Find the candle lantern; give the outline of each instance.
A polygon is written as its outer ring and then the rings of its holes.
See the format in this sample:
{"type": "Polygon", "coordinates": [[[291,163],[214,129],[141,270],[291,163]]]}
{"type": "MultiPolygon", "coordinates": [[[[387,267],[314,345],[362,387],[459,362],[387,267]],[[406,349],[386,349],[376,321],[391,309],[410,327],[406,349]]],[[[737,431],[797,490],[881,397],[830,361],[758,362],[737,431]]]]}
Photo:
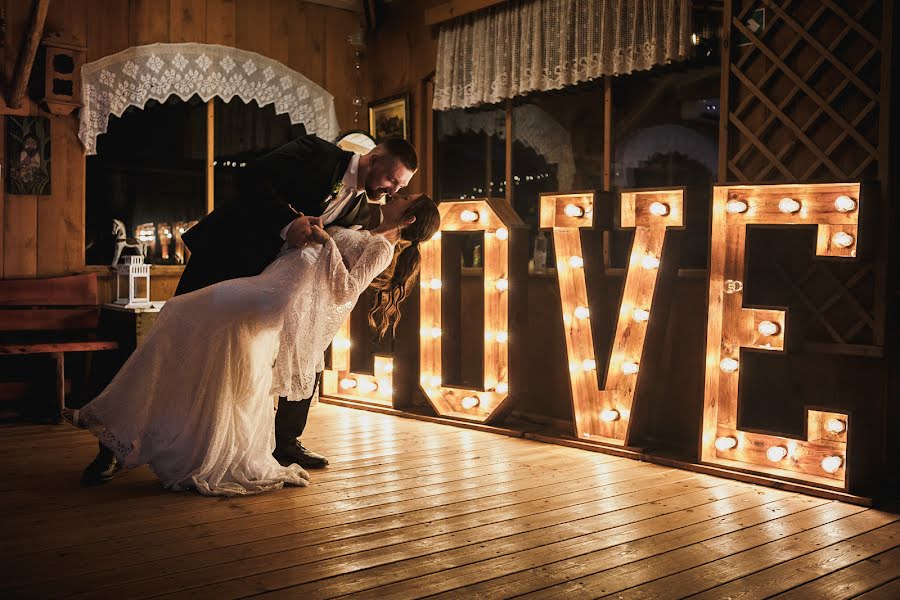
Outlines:
{"type": "Polygon", "coordinates": [[[150,265],[144,263],[144,256],[124,256],[116,266],[117,278],[117,298],[115,303],[130,308],[147,307],[151,306],[150,297],[150,265]]]}

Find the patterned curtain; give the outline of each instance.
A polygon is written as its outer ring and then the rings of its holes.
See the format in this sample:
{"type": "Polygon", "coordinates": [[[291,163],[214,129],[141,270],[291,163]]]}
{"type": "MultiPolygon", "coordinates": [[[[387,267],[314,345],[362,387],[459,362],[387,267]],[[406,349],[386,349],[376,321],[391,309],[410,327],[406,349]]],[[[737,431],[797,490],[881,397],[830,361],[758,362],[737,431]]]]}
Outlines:
{"type": "Polygon", "coordinates": [[[690,46],[691,28],[691,0],[513,0],[505,3],[446,22],[440,27],[435,78],[434,110],[470,107],[485,103],[494,103],[533,91],[557,89],[602,76],[624,74],[687,58],[690,46]]]}

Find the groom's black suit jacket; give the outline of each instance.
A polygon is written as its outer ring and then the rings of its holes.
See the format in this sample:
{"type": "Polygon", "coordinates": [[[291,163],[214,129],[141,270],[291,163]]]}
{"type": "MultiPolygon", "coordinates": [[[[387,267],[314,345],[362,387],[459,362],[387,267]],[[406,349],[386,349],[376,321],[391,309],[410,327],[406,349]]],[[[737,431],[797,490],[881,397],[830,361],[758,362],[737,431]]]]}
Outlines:
{"type": "Polygon", "coordinates": [[[301,213],[307,216],[320,216],[325,208],[323,200],[331,194],[346,172],[353,154],[315,136],[304,134],[252,163],[242,171],[238,184],[239,192],[237,200],[214,210],[183,235],[183,240],[192,253],[179,282],[176,295],[189,292],[228,279],[258,275],[275,259],[284,242],[280,236],[281,230],[301,213]]]}

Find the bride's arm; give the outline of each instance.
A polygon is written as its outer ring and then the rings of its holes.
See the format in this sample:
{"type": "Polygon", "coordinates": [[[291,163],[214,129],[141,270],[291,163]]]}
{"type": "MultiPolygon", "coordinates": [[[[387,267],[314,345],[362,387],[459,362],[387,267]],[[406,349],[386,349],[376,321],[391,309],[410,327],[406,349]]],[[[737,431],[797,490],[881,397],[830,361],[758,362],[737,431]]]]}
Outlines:
{"type": "Polygon", "coordinates": [[[334,240],[330,236],[325,243],[322,252],[324,259],[329,261],[327,282],[337,302],[341,303],[355,301],[374,279],[387,268],[393,258],[394,248],[393,244],[380,234],[371,234],[366,238],[364,250],[352,268],[348,269],[334,240]]]}

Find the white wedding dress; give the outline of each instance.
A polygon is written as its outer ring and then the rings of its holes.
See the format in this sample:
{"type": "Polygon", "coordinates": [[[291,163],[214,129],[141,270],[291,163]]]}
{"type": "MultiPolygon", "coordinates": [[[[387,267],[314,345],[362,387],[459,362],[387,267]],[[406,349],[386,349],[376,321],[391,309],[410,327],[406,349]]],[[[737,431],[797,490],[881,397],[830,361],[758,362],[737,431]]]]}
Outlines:
{"type": "Polygon", "coordinates": [[[80,410],[65,410],[66,417],[75,425],[89,429],[112,450],[126,468],[148,464],[165,486],[177,490],[193,487],[207,495],[246,495],[280,488],[285,484],[307,486],[308,474],[298,465],[281,466],[271,455],[274,448],[274,395],[300,399],[312,396],[315,372],[322,369],[323,353],[369,283],[390,264],[394,247],[384,236],[333,227],[330,241],[284,252],[258,276],[225,281],[167,301],[150,333],[102,393],[80,410]]]}

